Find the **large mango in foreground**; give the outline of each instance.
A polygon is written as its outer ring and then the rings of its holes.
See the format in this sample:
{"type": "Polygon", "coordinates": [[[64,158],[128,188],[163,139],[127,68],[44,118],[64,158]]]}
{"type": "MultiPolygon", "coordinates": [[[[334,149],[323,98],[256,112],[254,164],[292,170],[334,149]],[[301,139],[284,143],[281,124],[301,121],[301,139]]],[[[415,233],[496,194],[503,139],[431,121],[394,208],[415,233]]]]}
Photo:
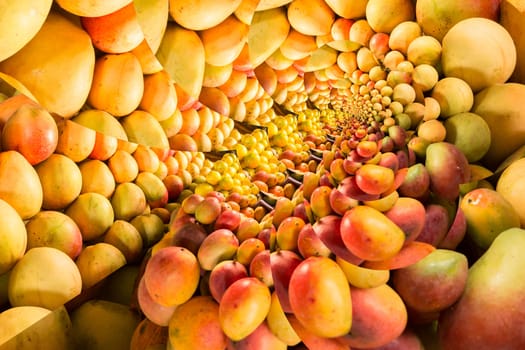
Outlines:
{"type": "Polygon", "coordinates": [[[40,103],[44,107],[50,112],[67,118],[71,117],[79,111],[86,101],[92,83],[95,61],[95,52],[89,35],[77,25],[57,12],[51,11],[39,32],[17,53],[0,63],[0,71],[11,75],[27,87],[40,103]]]}

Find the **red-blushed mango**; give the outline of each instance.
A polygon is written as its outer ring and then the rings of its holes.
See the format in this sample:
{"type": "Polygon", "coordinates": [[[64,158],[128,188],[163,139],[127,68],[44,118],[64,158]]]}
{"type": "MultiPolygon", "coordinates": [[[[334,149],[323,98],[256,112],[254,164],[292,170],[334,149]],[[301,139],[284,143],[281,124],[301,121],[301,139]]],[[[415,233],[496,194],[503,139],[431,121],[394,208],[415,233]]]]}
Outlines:
{"type": "Polygon", "coordinates": [[[425,206],[425,224],[422,231],[416,239],[416,241],[425,242],[437,247],[447,234],[450,225],[452,221],[451,216],[452,212],[449,212],[449,208],[443,203],[440,204],[436,203],[430,203],[425,206]]]}
{"type": "Polygon", "coordinates": [[[28,249],[41,246],[45,246],[57,248],[65,253],[75,260],[82,250],[82,236],[80,230],[75,222],[70,217],[59,211],[49,210],[42,210],[26,222],[27,238],[27,245],[28,249]]]}
{"type": "Polygon", "coordinates": [[[271,306],[271,294],[269,288],[262,282],[258,279],[253,277],[246,277],[233,282],[225,292],[221,300],[219,307],[219,318],[221,329],[231,340],[236,341],[243,339],[254,331],[265,319],[271,306]]]}
{"type": "Polygon", "coordinates": [[[300,254],[304,259],[310,256],[329,256],[331,253],[331,251],[316,234],[313,227],[310,223],[306,223],[303,227],[299,233],[297,240],[297,249],[300,254]]]}
{"type": "Polygon", "coordinates": [[[292,311],[302,325],[310,332],[321,337],[337,337],[348,333],[352,325],[352,304],[349,284],[344,273],[337,263],[328,257],[309,257],[301,262],[294,270],[291,276],[289,286],[289,298],[292,311]]]}
{"type": "Polygon", "coordinates": [[[495,349],[512,348],[519,349],[525,347],[525,337],[519,324],[511,321],[522,317],[523,309],[519,304],[523,303],[519,296],[523,293],[525,285],[521,267],[524,261],[523,250],[525,246],[525,230],[518,228],[512,228],[500,233],[485,252],[469,269],[465,288],[459,299],[452,308],[448,308],[441,313],[439,320],[438,339],[443,348],[452,350],[463,349],[495,349]],[[487,315],[499,315],[487,323],[487,315]],[[473,338],[472,334],[478,335],[473,338]]]}
{"type": "Polygon", "coordinates": [[[423,163],[416,163],[408,168],[405,178],[401,185],[399,186],[398,191],[401,196],[414,198],[417,199],[423,199],[429,194],[430,178],[428,172],[423,163]]]}
{"type": "Polygon", "coordinates": [[[54,119],[48,111],[42,107],[28,102],[20,106],[9,118],[4,125],[1,132],[1,142],[3,150],[15,150],[21,153],[28,160],[31,165],[36,165],[49,157],[56,149],[58,142],[58,128],[54,119]]]}
{"type": "Polygon", "coordinates": [[[399,294],[408,307],[419,312],[432,312],[441,311],[450,306],[459,299],[465,287],[468,273],[468,264],[466,256],[461,253],[455,251],[443,249],[436,249],[425,257],[412,265],[393,271],[392,276],[393,287],[399,294]]]}
{"type": "Polygon", "coordinates": [[[284,350],[288,349],[288,345],[280,339],[270,330],[267,322],[263,321],[256,329],[247,336],[241,340],[237,341],[228,340],[227,350],[240,350],[263,349],[284,350]]]}
{"type": "Polygon", "coordinates": [[[209,275],[208,286],[211,295],[219,304],[226,290],[231,284],[237,280],[248,276],[248,271],[245,265],[242,264],[235,260],[223,260],[216,265],[211,271],[209,275]]]}
{"type": "Polygon", "coordinates": [[[269,259],[274,289],[279,299],[280,305],[284,312],[292,312],[289,295],[289,286],[291,277],[295,269],[302,261],[301,257],[293,251],[285,250],[279,250],[270,253],[269,259]]]}
{"type": "Polygon", "coordinates": [[[405,244],[397,254],[390,258],[382,261],[365,261],[362,266],[367,268],[385,270],[392,270],[401,268],[412,265],[427,256],[435,250],[435,246],[425,242],[416,241],[412,241],[405,244]]]}
{"type": "Polygon", "coordinates": [[[220,261],[232,259],[235,255],[239,246],[239,241],[233,232],[227,229],[220,229],[215,230],[205,237],[198,249],[197,256],[200,266],[202,269],[211,271],[220,261]]]}
{"type": "Polygon", "coordinates": [[[175,310],[168,326],[169,344],[175,349],[186,350],[199,349],[222,350],[226,348],[227,338],[221,327],[219,315],[219,306],[215,300],[210,296],[195,296],[185,303],[178,306],[175,310]]]}
{"type": "Polygon", "coordinates": [[[376,209],[363,205],[351,209],[345,213],[341,220],[341,237],[346,247],[355,255],[365,260],[376,261],[385,260],[394,256],[400,251],[405,241],[405,235],[402,229],[385,215],[376,209]]]}
{"type": "Polygon", "coordinates": [[[364,289],[356,288],[351,288],[352,298],[352,316],[353,320],[351,332],[339,338],[345,345],[354,348],[372,348],[382,346],[397,338],[405,330],[407,323],[407,310],[400,296],[388,284],[384,284],[377,287],[364,289]]]}
{"type": "Polygon", "coordinates": [[[200,268],[196,256],[188,250],[184,248],[175,246],[168,246],[157,251],[148,261],[144,273],[146,287],[153,300],[162,305],[170,306],[183,304],[191,298],[197,288],[200,277],[200,268]]]}
{"type": "Polygon", "coordinates": [[[429,145],[426,150],[425,168],[427,168],[430,178],[430,189],[436,196],[453,201],[457,199],[459,195],[459,185],[470,181],[470,170],[466,156],[453,144],[446,142],[437,142],[429,145]]]}
{"type": "Polygon", "coordinates": [[[346,246],[342,238],[341,229],[341,223],[342,217],[338,215],[330,215],[320,219],[311,226],[314,231],[314,233],[331,252],[340,257],[354,264],[359,264],[364,260],[352,253],[346,246]]]}
{"type": "Polygon", "coordinates": [[[270,253],[270,249],[265,249],[255,255],[250,263],[249,267],[249,276],[256,278],[260,281],[264,283],[268,288],[274,287],[273,275],[271,266],[270,253]]]}
{"type": "Polygon", "coordinates": [[[483,17],[498,21],[498,16],[499,0],[492,0],[474,1],[470,0],[459,2],[452,0],[439,1],[431,0],[423,0],[416,3],[416,16],[417,22],[426,35],[430,35],[441,41],[450,28],[458,22],[464,19],[472,17],[483,17]]]}
{"type": "Polygon", "coordinates": [[[288,319],[291,325],[301,340],[304,345],[311,349],[336,350],[347,350],[349,346],[347,346],[337,338],[331,338],[319,336],[312,332],[307,329],[297,318],[294,314],[289,314],[288,319]]]}
{"type": "Polygon", "coordinates": [[[168,326],[171,318],[174,312],[178,305],[169,306],[165,306],[157,302],[152,298],[145,285],[144,279],[145,278],[141,277],[138,283],[136,294],[137,301],[141,312],[145,315],[145,317],[155,324],[164,327],[168,326]]]}
{"type": "Polygon", "coordinates": [[[423,230],[425,223],[425,207],[419,200],[409,197],[400,197],[392,207],[384,213],[386,216],[402,229],[405,235],[405,244],[416,239],[423,230]]]}

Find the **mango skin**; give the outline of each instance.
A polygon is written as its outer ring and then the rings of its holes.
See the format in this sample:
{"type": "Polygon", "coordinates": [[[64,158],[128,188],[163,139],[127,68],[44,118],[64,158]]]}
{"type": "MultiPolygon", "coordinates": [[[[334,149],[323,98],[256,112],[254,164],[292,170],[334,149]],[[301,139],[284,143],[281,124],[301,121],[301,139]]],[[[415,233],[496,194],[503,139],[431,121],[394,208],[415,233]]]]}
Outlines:
{"type": "Polygon", "coordinates": [[[467,234],[481,249],[487,249],[499,233],[509,228],[520,226],[520,218],[517,212],[511,204],[501,194],[494,190],[486,188],[477,188],[467,193],[460,201],[460,206],[464,213],[467,221],[467,234]]]}
{"type": "Polygon", "coordinates": [[[500,233],[488,249],[470,268],[464,292],[454,307],[447,309],[441,313],[439,321],[438,336],[442,349],[452,350],[467,349],[487,350],[491,349],[525,349],[525,334],[522,327],[522,322],[525,318],[525,301],[522,296],[525,291],[525,271],[522,267],[525,263],[525,230],[518,228],[511,228],[500,233]]]}
{"type": "Polygon", "coordinates": [[[451,305],[461,296],[466,284],[468,272],[468,262],[466,256],[461,253],[452,250],[442,249],[436,249],[424,258],[414,264],[404,268],[392,271],[392,280],[394,288],[400,295],[407,306],[419,312],[434,312],[443,310],[451,305]]]}
{"type": "Polygon", "coordinates": [[[470,169],[468,161],[464,154],[453,144],[446,142],[438,142],[428,145],[426,152],[425,167],[427,168],[430,178],[430,189],[436,196],[453,201],[457,199],[459,195],[459,185],[468,182],[470,178],[470,169]]]}

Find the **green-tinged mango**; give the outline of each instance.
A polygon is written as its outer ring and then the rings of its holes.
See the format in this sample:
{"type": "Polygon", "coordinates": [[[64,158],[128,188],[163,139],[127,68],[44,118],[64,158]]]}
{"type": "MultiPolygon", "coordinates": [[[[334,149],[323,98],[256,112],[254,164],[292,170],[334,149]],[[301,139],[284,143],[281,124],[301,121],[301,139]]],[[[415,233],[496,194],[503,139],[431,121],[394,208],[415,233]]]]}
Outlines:
{"type": "Polygon", "coordinates": [[[525,319],[525,271],[523,267],[525,263],[525,230],[518,228],[511,228],[499,234],[488,249],[470,268],[465,289],[461,297],[454,306],[443,311],[440,316],[438,330],[441,349],[449,350],[470,349],[482,350],[505,349],[525,349],[525,334],[522,326],[525,319]]]}
{"type": "Polygon", "coordinates": [[[437,249],[416,263],[404,268],[392,271],[392,279],[394,288],[400,295],[407,306],[416,311],[423,313],[441,311],[450,306],[459,299],[465,287],[468,273],[468,262],[466,256],[461,253],[452,250],[444,249],[437,249]]]}
{"type": "Polygon", "coordinates": [[[520,227],[520,218],[517,212],[511,204],[501,194],[494,190],[486,188],[477,188],[467,193],[460,201],[460,206],[463,211],[467,221],[467,234],[481,249],[487,249],[495,238],[503,231],[509,228],[516,227],[520,227]]]}
{"type": "Polygon", "coordinates": [[[141,319],[138,313],[133,312],[127,305],[101,300],[94,299],[86,302],[71,312],[72,332],[73,338],[77,349],[95,350],[96,349],[129,349],[133,332],[138,325],[141,319]]]}

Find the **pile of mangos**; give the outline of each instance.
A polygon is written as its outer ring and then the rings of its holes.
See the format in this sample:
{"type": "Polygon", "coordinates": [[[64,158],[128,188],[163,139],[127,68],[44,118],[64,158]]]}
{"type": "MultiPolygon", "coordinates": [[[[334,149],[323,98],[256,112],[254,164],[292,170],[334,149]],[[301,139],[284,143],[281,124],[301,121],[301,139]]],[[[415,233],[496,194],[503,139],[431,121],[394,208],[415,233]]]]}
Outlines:
{"type": "MultiPolygon", "coordinates": [[[[353,349],[360,350],[465,349],[525,349],[521,300],[525,290],[525,207],[521,198],[525,190],[525,96],[523,23],[524,1],[338,0],[132,1],[92,2],[65,0],[41,1],[26,29],[0,42],[0,212],[0,308],[0,349],[20,349],[34,342],[55,349],[353,349]]],[[[11,35],[25,12],[11,6],[0,26],[11,35]]]]}

